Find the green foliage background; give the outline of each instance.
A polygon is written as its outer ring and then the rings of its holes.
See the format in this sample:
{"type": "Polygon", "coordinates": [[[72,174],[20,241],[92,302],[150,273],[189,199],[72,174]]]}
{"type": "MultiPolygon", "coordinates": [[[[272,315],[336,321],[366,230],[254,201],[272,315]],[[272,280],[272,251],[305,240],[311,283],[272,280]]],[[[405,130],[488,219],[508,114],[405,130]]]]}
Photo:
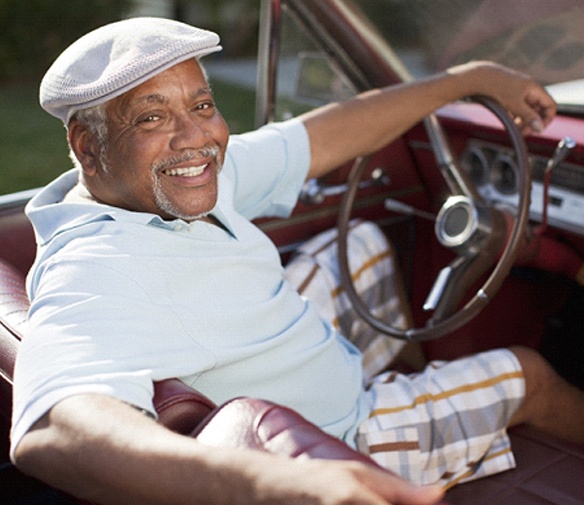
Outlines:
{"type": "Polygon", "coordinates": [[[119,19],[129,11],[133,0],[0,0],[0,81],[33,79],[41,76],[57,54],[74,40],[91,29],[108,22],[119,19]]]}
{"type": "MultiPolygon", "coordinates": [[[[60,122],[43,111],[38,104],[38,84],[44,73],[58,54],[78,37],[99,26],[129,16],[134,5],[133,0],[0,0],[0,194],[23,190],[43,185],[72,166],[68,156],[64,127],[60,122]]],[[[226,34],[226,53],[229,45],[240,54],[248,55],[255,53],[255,36],[259,0],[174,0],[174,17],[179,19],[193,10],[205,15],[207,27],[226,34]],[[242,28],[236,30],[229,28],[235,23],[242,28]]],[[[214,93],[221,110],[233,132],[239,132],[254,128],[254,91],[213,80],[214,93]]]]}

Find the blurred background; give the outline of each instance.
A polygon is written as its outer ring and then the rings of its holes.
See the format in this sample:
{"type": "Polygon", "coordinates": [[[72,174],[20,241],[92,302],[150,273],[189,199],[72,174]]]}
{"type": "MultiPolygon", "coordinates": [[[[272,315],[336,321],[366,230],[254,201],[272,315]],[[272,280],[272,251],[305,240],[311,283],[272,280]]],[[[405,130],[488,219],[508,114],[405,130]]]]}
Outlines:
{"type": "MultiPolygon", "coordinates": [[[[239,133],[253,128],[255,124],[255,63],[259,22],[260,0],[0,0],[0,195],[42,186],[70,167],[63,124],[43,111],[38,104],[38,85],[44,73],[59,53],[78,37],[101,25],[128,17],[151,16],[172,18],[218,32],[222,39],[223,51],[206,57],[205,64],[210,76],[217,103],[232,132],[239,133]]],[[[425,68],[428,62],[422,59],[422,52],[434,63],[445,51],[440,39],[450,43],[471,7],[480,5],[486,0],[355,0],[372,18],[379,21],[379,27],[385,35],[391,34],[392,44],[411,68],[425,68]],[[436,33],[437,26],[448,26],[445,34],[436,33]]],[[[306,44],[306,35],[284,32],[285,39],[294,38],[300,44],[306,44]]]]}
{"type": "MultiPolygon", "coordinates": [[[[92,29],[112,21],[135,16],[159,16],[181,20],[216,31],[221,34],[224,51],[212,57],[220,69],[222,61],[252,61],[257,51],[257,32],[260,0],[0,0],[0,195],[41,186],[71,167],[65,137],[65,130],[60,121],[45,113],[38,104],[38,85],[44,73],[58,54],[74,40],[92,29]]],[[[248,76],[244,84],[235,84],[232,79],[216,78],[209,71],[217,101],[233,132],[242,132],[254,126],[254,100],[253,79],[248,76]]]]}

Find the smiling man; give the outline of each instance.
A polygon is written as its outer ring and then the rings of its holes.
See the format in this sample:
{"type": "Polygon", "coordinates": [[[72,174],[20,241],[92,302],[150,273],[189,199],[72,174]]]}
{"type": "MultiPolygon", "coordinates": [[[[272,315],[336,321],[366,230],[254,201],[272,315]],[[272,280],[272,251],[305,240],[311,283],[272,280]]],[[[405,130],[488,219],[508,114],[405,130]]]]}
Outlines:
{"type": "MultiPolygon", "coordinates": [[[[216,450],[169,431],[154,421],[153,382],[176,376],[219,403],[241,395],[266,399],[292,407],[327,432],[368,453],[374,447],[402,447],[376,454],[385,466],[417,484],[441,484],[500,471],[514,466],[505,430],[508,425],[527,422],[577,441],[583,441],[584,400],[582,394],[561,381],[539,356],[525,349],[499,350],[428,369],[415,377],[394,375],[365,384],[360,351],[321,316],[317,304],[301,297],[286,277],[276,247],[250,220],[265,216],[286,216],[292,211],[305,178],[320,176],[360,155],[377,151],[440,105],[470,94],[491,95],[508,109],[527,132],[544,127],[554,116],[555,104],[539,85],[522,75],[488,63],[471,63],[416,83],[364,93],[345,103],[334,104],[280,124],[268,125],[254,132],[230,138],[198,59],[220,49],[215,34],[170,20],[141,18],[110,24],[85,36],[65,51],[48,71],[41,85],[41,106],[65,123],[75,166],[36,195],[27,209],[38,239],[38,255],[26,283],[31,301],[28,332],[20,348],[15,374],[11,459],[23,470],[73,494],[101,503],[418,504],[436,503],[443,493],[440,486],[416,487],[390,473],[354,462],[297,461],[245,450],[216,450]]],[[[361,240],[370,250],[387,247],[381,233],[363,225],[361,240]]]]}
{"type": "Polygon", "coordinates": [[[198,63],[192,59],[176,65],[106,104],[96,106],[104,108],[102,118],[107,117],[107,171],[99,168],[103,146],[88,130],[86,123],[74,118],[69,125],[69,139],[72,150],[78,154],[83,170],[82,183],[96,200],[125,209],[160,214],[164,219],[178,217],[190,221],[206,216],[215,207],[218,191],[218,175],[222,165],[229,134],[227,126],[215,105],[212,93],[198,63]]]}

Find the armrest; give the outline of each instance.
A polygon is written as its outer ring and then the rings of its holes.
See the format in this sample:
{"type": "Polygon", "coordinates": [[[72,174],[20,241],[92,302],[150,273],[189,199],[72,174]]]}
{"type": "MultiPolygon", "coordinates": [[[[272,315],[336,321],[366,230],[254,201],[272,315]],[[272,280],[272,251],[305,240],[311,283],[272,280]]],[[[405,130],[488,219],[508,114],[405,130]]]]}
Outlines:
{"type": "Polygon", "coordinates": [[[189,435],[216,407],[215,403],[205,396],[187,385],[178,379],[168,379],[154,383],[153,403],[159,417],[158,421],[171,430],[184,435],[189,435]]]}
{"type": "Polygon", "coordinates": [[[243,447],[270,453],[285,455],[293,458],[304,457],[320,459],[352,460],[378,466],[371,458],[354,450],[342,441],[326,433],[291,409],[263,400],[247,398],[238,398],[228,402],[215,410],[191,435],[204,444],[216,447],[243,447]]]}
{"type": "Polygon", "coordinates": [[[354,450],[340,440],[327,434],[293,410],[264,400],[249,398],[236,398],[218,407],[208,398],[177,379],[169,379],[155,383],[154,404],[161,424],[178,433],[194,437],[203,444],[216,447],[241,447],[295,457],[347,460],[356,460],[370,464],[375,464],[369,457],[354,450]]]}

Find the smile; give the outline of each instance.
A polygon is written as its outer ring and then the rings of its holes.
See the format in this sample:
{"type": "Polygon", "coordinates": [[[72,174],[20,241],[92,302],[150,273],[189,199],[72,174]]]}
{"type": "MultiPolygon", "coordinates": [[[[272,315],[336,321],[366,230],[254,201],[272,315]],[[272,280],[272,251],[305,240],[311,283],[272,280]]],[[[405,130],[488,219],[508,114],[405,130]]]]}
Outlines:
{"type": "Polygon", "coordinates": [[[195,177],[202,174],[209,164],[208,163],[198,166],[189,167],[181,168],[175,168],[164,170],[164,174],[172,176],[178,176],[195,177]]]}

